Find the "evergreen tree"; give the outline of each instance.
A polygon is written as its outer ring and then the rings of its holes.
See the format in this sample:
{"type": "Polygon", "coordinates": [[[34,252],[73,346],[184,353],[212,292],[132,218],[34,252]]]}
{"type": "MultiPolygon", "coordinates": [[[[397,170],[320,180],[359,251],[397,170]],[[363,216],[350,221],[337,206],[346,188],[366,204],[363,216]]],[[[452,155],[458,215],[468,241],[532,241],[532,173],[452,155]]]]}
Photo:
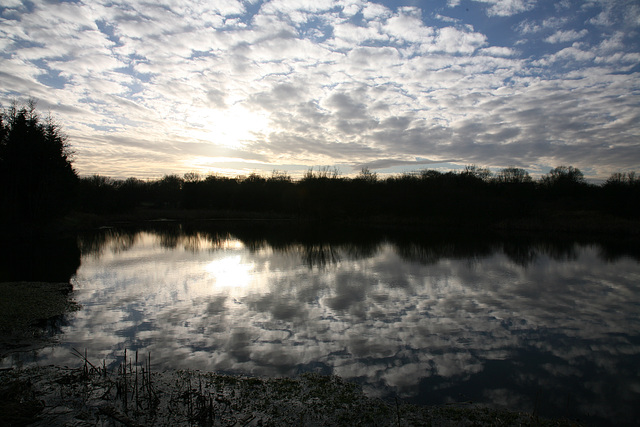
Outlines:
{"type": "Polygon", "coordinates": [[[66,137],[56,123],[49,117],[43,121],[37,113],[35,102],[31,101],[19,109],[16,104],[0,113],[0,198],[3,207],[1,215],[5,221],[16,221],[32,223],[44,223],[59,217],[67,211],[73,203],[78,176],[72,166],[72,153],[66,137]]]}

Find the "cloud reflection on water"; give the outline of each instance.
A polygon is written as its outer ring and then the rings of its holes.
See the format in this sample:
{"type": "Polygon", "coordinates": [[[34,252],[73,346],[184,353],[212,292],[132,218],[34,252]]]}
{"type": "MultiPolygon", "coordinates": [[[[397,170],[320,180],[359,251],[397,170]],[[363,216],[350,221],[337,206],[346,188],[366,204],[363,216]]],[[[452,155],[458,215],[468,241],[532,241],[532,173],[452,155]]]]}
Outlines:
{"type": "MultiPolygon", "coordinates": [[[[633,415],[630,404],[640,396],[640,381],[636,368],[640,351],[640,264],[627,256],[606,260],[597,245],[529,246],[520,247],[479,242],[464,248],[448,243],[425,245],[384,240],[362,246],[293,243],[285,245],[247,244],[236,238],[197,234],[165,236],[161,233],[143,232],[125,237],[116,232],[84,255],[74,283],[77,300],[85,307],[65,331],[65,345],[88,349],[95,359],[114,360],[126,348],[151,352],[155,366],[229,371],[264,376],[292,375],[308,370],[332,373],[361,382],[369,393],[382,395],[389,389],[403,398],[434,402],[459,400],[462,393],[476,401],[485,400],[533,411],[535,393],[544,391],[549,412],[570,398],[579,401],[574,407],[586,406],[588,413],[613,411],[609,402],[615,399],[616,409],[633,415]],[[615,396],[606,396],[615,387],[615,396]]],[[[42,363],[60,363],[70,358],[64,345],[43,354],[42,363]]]]}

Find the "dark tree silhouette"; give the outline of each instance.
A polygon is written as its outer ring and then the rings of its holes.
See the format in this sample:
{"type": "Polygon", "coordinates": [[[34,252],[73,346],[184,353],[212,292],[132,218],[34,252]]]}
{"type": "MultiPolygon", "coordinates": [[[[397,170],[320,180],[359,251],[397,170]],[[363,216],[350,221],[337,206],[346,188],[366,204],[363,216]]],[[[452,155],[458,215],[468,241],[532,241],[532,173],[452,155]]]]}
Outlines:
{"type": "Polygon", "coordinates": [[[583,174],[579,169],[572,166],[558,166],[553,169],[546,175],[542,177],[542,184],[550,186],[562,186],[560,187],[581,185],[585,183],[585,179],[583,174]]]}
{"type": "Polygon", "coordinates": [[[609,211],[615,214],[620,214],[627,217],[640,217],[640,177],[637,173],[633,172],[620,172],[612,174],[607,181],[603,185],[605,205],[609,211]]]}
{"type": "Polygon", "coordinates": [[[526,170],[521,168],[513,167],[509,167],[501,170],[497,175],[495,179],[498,183],[507,184],[514,184],[531,183],[532,179],[526,170]]]}
{"type": "Polygon", "coordinates": [[[4,220],[34,223],[42,223],[56,218],[63,214],[71,207],[75,197],[74,193],[78,178],[72,166],[72,153],[66,137],[50,116],[43,121],[36,111],[35,101],[30,101],[26,106],[19,108],[16,104],[0,113],[0,198],[3,208],[1,214],[4,220]]]}

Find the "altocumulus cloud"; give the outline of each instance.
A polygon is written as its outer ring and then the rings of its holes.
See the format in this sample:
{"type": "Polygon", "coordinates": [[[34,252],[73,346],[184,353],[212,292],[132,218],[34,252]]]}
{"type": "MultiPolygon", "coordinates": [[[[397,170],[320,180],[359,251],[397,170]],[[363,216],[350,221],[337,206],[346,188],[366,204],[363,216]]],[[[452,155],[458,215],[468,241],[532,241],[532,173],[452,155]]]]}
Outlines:
{"type": "Polygon", "coordinates": [[[295,175],[315,165],[335,166],[346,174],[365,165],[385,174],[431,167],[448,169],[471,163],[496,169],[509,166],[524,167],[536,175],[560,164],[573,164],[595,179],[640,167],[640,6],[630,1],[443,0],[410,2],[320,1],[161,1],[154,3],[95,0],[82,2],[5,1],[0,8],[0,100],[6,107],[14,100],[37,99],[41,109],[50,109],[62,124],[77,152],[76,166],[81,174],[148,177],[191,171],[243,174],[254,171],[286,170],[295,175]]]}

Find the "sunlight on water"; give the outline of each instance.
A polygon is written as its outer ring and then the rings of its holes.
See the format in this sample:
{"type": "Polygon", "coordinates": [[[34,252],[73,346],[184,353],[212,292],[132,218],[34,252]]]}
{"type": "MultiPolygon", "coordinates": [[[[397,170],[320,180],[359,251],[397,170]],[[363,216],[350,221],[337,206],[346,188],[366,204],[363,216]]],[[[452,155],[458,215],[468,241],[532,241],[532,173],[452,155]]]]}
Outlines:
{"type": "Polygon", "coordinates": [[[235,255],[212,261],[205,266],[205,271],[210,274],[214,281],[214,287],[219,288],[224,287],[241,288],[245,288],[250,286],[253,277],[252,272],[254,267],[253,263],[244,263],[240,255],[235,255]]]}
{"type": "Polygon", "coordinates": [[[395,395],[414,402],[439,403],[461,400],[485,401],[532,412],[537,394],[544,390],[547,414],[562,415],[567,399],[575,401],[570,413],[581,414],[582,408],[603,417],[612,411],[627,411],[640,396],[640,381],[636,368],[640,360],[640,265],[637,259],[609,254],[597,245],[425,241],[377,241],[329,243],[322,241],[268,243],[264,236],[237,238],[228,234],[168,232],[106,233],[82,244],[82,263],[73,281],[75,298],[83,307],[62,330],[61,344],[38,352],[37,359],[40,364],[73,364],[70,348],[87,349],[92,360],[116,363],[125,348],[151,354],[156,368],[186,368],[265,376],[295,375],[307,371],[336,374],[360,383],[369,394],[379,396],[395,395]],[[618,390],[611,396],[600,390],[618,390]]]}

